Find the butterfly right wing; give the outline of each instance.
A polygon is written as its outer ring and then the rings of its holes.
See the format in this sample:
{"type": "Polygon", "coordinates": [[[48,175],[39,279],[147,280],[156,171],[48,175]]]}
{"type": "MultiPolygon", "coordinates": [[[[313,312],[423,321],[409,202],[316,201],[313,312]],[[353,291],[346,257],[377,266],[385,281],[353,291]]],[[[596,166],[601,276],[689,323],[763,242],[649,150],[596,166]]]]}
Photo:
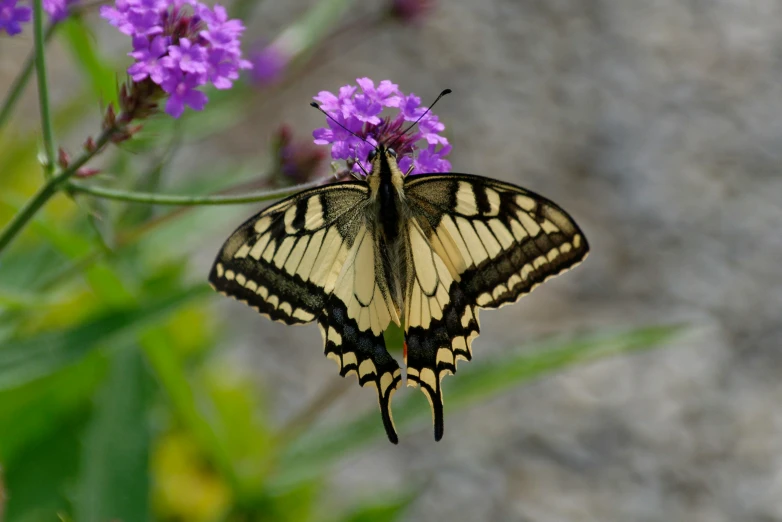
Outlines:
{"type": "Polygon", "coordinates": [[[581,230],[567,213],[551,201],[521,187],[484,177],[461,174],[428,174],[408,177],[405,181],[405,193],[412,216],[408,224],[409,265],[405,300],[408,377],[412,383],[420,386],[432,405],[436,440],[443,435],[441,379],[447,374],[455,373],[457,359],[471,359],[471,343],[479,334],[478,308],[495,308],[514,302],[544,281],[573,267],[587,256],[588,245],[581,230]]]}

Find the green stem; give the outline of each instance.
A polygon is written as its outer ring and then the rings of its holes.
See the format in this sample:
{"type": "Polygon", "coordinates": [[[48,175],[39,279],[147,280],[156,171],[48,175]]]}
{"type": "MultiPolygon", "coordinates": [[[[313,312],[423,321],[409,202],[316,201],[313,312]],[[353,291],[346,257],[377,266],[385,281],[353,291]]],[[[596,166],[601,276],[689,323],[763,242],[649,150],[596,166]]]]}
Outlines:
{"type": "Polygon", "coordinates": [[[96,141],[96,146],[92,151],[84,153],[59,174],[49,179],[3,229],[0,233],[0,254],[27,224],[47,201],[65,186],[68,179],[76,173],[80,168],[101,151],[110,140],[116,129],[111,128],[103,131],[96,141]]]}
{"type": "Polygon", "coordinates": [[[246,204],[260,202],[288,196],[309,188],[315,187],[323,183],[323,179],[291,187],[240,195],[206,195],[202,196],[184,195],[170,195],[120,190],[86,185],[74,182],[69,183],[68,187],[72,191],[106,199],[137,203],[161,205],[193,206],[239,204],[246,204]]]}
{"type": "MultiPolygon", "coordinates": [[[[14,81],[5,100],[0,109],[0,128],[3,128],[11,114],[14,107],[21,96],[32,74],[36,61],[36,53],[34,50],[26,59],[20,72],[14,81]]],[[[44,35],[44,41],[49,41],[57,25],[56,23],[52,23],[48,27],[44,35]]]]}
{"type": "Polygon", "coordinates": [[[42,131],[46,161],[44,171],[46,179],[51,178],[55,168],[55,149],[53,127],[50,109],[45,57],[45,39],[43,27],[43,18],[44,14],[42,0],[33,0],[33,27],[35,47],[35,60],[39,99],[39,108],[41,116],[42,131]]]}

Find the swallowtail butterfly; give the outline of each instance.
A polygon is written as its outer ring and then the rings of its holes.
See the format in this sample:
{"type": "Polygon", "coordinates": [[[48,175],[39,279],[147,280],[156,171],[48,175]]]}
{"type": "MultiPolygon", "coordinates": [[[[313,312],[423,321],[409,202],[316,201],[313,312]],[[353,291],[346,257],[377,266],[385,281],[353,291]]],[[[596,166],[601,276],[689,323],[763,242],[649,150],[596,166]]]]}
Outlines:
{"type": "Polygon", "coordinates": [[[369,156],[373,168],[366,178],[332,184],[300,192],[269,207],[246,221],[228,238],[216,258],[208,279],[215,289],[248,304],[267,317],[288,324],[318,323],[324,341],[326,356],[337,362],[341,376],[355,373],[361,386],[371,385],[376,388],[384,427],[391,442],[398,443],[391,412],[391,398],[403,379],[399,363],[386,351],[383,333],[391,322],[403,327],[408,385],[419,386],[432,405],[435,440],[440,440],[444,431],[442,378],[456,372],[458,360],[472,358],[471,345],[479,333],[478,309],[495,308],[514,302],[546,280],[575,266],[585,258],[589,249],[587,239],[568,213],[546,198],[515,185],[475,175],[449,173],[406,176],[398,167],[394,150],[381,144],[369,156]]]}

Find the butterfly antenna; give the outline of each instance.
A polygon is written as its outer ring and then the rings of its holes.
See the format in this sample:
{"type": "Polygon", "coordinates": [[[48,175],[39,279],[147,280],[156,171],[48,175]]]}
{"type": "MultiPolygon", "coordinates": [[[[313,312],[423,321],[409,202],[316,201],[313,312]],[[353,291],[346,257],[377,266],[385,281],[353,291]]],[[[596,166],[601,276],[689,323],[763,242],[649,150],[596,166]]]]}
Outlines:
{"type": "Polygon", "coordinates": [[[398,139],[409,131],[413,127],[420,122],[423,117],[427,115],[438,101],[443,97],[448,94],[452,93],[452,89],[444,89],[423,113],[412,123],[406,128],[402,131],[390,142],[389,147],[395,143],[398,139]]]}
{"type": "Polygon", "coordinates": [[[332,121],[344,130],[367,144],[373,145],[365,139],[349,129],[333,117],[319,106],[318,103],[313,101],[310,105],[318,110],[323,113],[326,117],[332,121]]]}
{"type": "MultiPolygon", "coordinates": [[[[335,123],[344,130],[352,135],[357,138],[373,147],[376,150],[378,150],[377,146],[373,145],[364,138],[358,135],[346,127],[320,107],[317,102],[312,101],[309,105],[315,108],[321,112],[329,119],[335,123]]],[[[356,162],[359,166],[362,171],[366,176],[370,175],[368,173],[357,157],[356,162]]],[[[350,174],[353,174],[352,170],[350,174]]]]}

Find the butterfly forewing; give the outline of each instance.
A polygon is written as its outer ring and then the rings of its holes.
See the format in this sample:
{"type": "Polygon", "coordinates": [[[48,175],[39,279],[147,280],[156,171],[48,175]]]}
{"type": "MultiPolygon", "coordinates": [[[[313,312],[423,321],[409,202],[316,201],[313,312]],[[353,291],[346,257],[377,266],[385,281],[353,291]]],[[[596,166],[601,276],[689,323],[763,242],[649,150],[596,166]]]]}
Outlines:
{"type": "Polygon", "coordinates": [[[240,226],[226,241],[216,259],[209,278],[210,282],[217,290],[246,303],[273,319],[289,324],[299,324],[313,321],[322,310],[355,240],[360,223],[361,205],[366,199],[366,188],[360,184],[345,183],[302,192],[267,208],[240,226]]]}
{"type": "Polygon", "coordinates": [[[460,174],[439,174],[409,178],[405,186],[405,192],[415,217],[427,226],[432,247],[442,258],[447,258],[469,299],[480,308],[495,308],[516,301],[546,279],[573,267],[585,258],[589,248],[584,235],[569,215],[554,203],[534,193],[510,184],[479,176],[460,174]]]}
{"type": "Polygon", "coordinates": [[[405,316],[408,376],[413,383],[419,385],[432,404],[436,439],[443,434],[441,380],[446,374],[455,373],[458,358],[471,359],[471,342],[479,333],[478,308],[494,308],[514,302],[545,280],[572,267],[585,258],[589,248],[583,234],[571,218],[553,202],[519,187],[479,176],[456,174],[434,174],[406,178],[405,193],[412,216],[408,228],[409,271],[405,298],[405,316]]]}

